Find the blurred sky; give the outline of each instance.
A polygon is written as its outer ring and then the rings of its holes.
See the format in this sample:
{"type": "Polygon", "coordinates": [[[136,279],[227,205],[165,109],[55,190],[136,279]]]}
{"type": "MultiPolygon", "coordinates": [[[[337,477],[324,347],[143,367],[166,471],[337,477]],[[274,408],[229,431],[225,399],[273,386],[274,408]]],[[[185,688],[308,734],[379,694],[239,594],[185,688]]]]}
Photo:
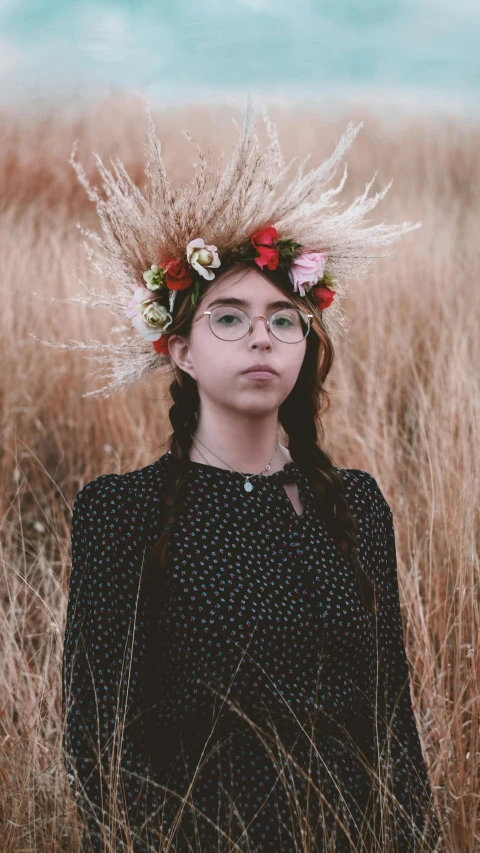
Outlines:
{"type": "Polygon", "coordinates": [[[33,96],[72,93],[99,94],[111,88],[142,92],[150,99],[167,102],[223,99],[246,91],[268,93],[279,100],[339,98],[349,94],[398,100],[409,107],[465,109],[476,112],[480,102],[480,0],[271,0],[183,0],[70,2],[66,0],[0,0],[0,99],[5,102],[30,100],[33,96]]]}

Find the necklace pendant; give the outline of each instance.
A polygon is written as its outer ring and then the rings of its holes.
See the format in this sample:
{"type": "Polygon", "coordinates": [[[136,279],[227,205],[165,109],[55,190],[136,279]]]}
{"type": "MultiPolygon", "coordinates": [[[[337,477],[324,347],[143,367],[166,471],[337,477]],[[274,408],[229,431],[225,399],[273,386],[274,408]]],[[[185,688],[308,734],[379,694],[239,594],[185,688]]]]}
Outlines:
{"type": "Polygon", "coordinates": [[[251,482],[248,480],[247,479],[244,483],[244,490],[248,492],[250,492],[253,490],[253,486],[251,482]]]}

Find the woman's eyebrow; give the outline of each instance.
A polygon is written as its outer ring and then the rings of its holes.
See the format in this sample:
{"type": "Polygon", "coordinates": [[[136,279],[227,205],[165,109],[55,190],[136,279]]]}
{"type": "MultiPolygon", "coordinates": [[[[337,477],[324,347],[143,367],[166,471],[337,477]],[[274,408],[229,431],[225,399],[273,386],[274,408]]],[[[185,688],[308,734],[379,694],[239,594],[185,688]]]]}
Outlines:
{"type": "MultiPolygon", "coordinates": [[[[250,302],[234,297],[226,297],[224,298],[218,298],[214,300],[207,306],[207,310],[217,305],[235,305],[248,308],[250,307],[250,302]]],[[[287,299],[271,302],[266,306],[268,310],[270,309],[281,308],[287,306],[293,306],[293,303],[287,299]]]]}

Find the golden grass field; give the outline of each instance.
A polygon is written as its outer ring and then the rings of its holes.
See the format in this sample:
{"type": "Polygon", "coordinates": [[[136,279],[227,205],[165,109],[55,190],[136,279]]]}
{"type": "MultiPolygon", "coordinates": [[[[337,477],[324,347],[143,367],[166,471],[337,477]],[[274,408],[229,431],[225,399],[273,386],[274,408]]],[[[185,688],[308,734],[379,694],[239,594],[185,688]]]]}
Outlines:
{"type": "MultiPolygon", "coordinates": [[[[381,277],[352,283],[346,306],[350,320],[349,336],[337,346],[336,361],[327,383],[333,402],[325,421],[327,443],[336,465],[367,470],[375,476],[393,510],[406,644],[411,669],[414,706],[436,804],[450,849],[456,853],[480,851],[480,269],[478,204],[480,200],[480,125],[404,116],[387,122],[370,113],[327,120],[320,109],[300,112],[271,107],[287,160],[310,150],[309,168],[327,158],[350,118],[366,120],[348,156],[349,176],[344,194],[351,199],[379,169],[374,191],[394,178],[392,189],[375,213],[375,221],[422,220],[424,227],[407,235],[398,253],[382,262],[381,277]]],[[[142,184],[145,122],[142,106],[135,98],[117,97],[76,110],[65,104],[28,118],[5,109],[0,113],[1,275],[1,535],[0,832],[2,853],[43,853],[77,849],[78,837],[74,806],[60,755],[60,665],[68,586],[71,506],[76,492],[100,473],[121,472],[148,464],[164,452],[168,435],[168,375],[106,400],[80,395],[96,386],[83,376],[97,367],[77,353],[40,345],[28,333],[59,341],[109,338],[110,317],[81,306],[45,302],[31,292],[63,297],[82,293],[73,273],[93,285],[76,223],[97,227],[93,209],[67,160],[74,140],[79,139],[78,157],[94,177],[93,149],[105,159],[118,154],[132,175],[142,184]]],[[[166,162],[174,181],[189,177],[195,151],[179,132],[184,127],[214,154],[234,141],[233,108],[200,106],[154,114],[166,162]]]]}

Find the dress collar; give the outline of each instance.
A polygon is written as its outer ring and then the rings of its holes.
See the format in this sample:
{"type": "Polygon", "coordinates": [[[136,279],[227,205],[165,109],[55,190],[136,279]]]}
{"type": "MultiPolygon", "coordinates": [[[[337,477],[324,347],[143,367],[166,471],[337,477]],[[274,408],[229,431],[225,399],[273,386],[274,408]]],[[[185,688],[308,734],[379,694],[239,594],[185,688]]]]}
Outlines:
{"type": "Polygon", "coordinates": [[[300,472],[294,461],[286,463],[282,469],[265,478],[279,484],[292,484],[298,482],[300,472]]]}
{"type": "MultiPolygon", "coordinates": [[[[299,474],[299,470],[295,463],[292,461],[286,463],[282,469],[269,475],[262,475],[262,480],[269,481],[276,484],[291,483],[297,482],[299,474]]],[[[195,462],[190,460],[190,471],[201,470],[205,472],[225,475],[244,476],[242,473],[233,471],[226,468],[222,468],[204,463],[195,462]]]]}
{"type": "MultiPolygon", "coordinates": [[[[302,475],[296,463],[293,460],[286,463],[282,469],[269,475],[263,475],[262,480],[278,485],[293,483],[297,483],[302,480],[302,475]]],[[[190,460],[189,466],[191,472],[198,471],[214,474],[238,476],[244,476],[225,468],[222,468],[204,463],[195,462],[190,460]]],[[[170,451],[168,451],[156,462],[165,461],[170,461],[170,451]]]]}

